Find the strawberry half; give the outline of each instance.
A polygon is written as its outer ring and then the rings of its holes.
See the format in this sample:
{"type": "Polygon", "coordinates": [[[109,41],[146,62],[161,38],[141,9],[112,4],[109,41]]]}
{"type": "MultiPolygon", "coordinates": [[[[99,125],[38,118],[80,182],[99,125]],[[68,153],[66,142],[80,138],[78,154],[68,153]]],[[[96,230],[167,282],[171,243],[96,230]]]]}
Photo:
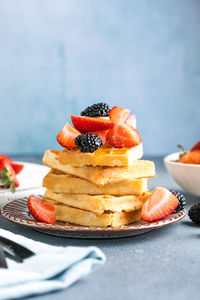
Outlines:
{"type": "Polygon", "coordinates": [[[136,129],[137,121],[136,120],[136,116],[134,114],[130,114],[126,120],[125,123],[134,128],[135,129],[136,129]]]}
{"type": "Polygon", "coordinates": [[[157,187],[152,193],[150,196],[144,204],[142,208],[141,214],[141,218],[145,221],[149,222],[159,220],[167,216],[174,211],[177,207],[179,203],[179,201],[176,196],[171,193],[170,191],[165,188],[159,187],[157,187]]]}
{"type": "Polygon", "coordinates": [[[79,134],[80,136],[80,132],[73,127],[68,123],[66,123],[66,125],[64,127],[57,136],[57,140],[60,145],[67,148],[77,148],[76,144],[75,143],[75,139],[79,134]]]}
{"type": "Polygon", "coordinates": [[[18,187],[19,186],[19,182],[16,176],[16,174],[12,166],[12,165],[7,162],[5,162],[5,166],[7,170],[8,170],[11,175],[11,177],[12,177],[14,181],[15,187],[18,187]]]}
{"type": "Polygon", "coordinates": [[[125,122],[127,119],[130,112],[130,110],[128,109],[122,108],[115,106],[110,110],[109,114],[110,118],[110,119],[112,122],[116,124],[120,122],[125,122]]]}
{"type": "Polygon", "coordinates": [[[109,144],[117,148],[128,147],[130,148],[136,146],[140,144],[142,140],[137,130],[128,125],[124,123],[120,122],[120,123],[114,125],[114,127],[110,130],[109,131],[107,135],[107,140],[109,144]]]}
{"type": "Polygon", "coordinates": [[[31,214],[36,220],[47,223],[51,224],[55,224],[56,220],[56,209],[54,205],[50,204],[43,203],[41,199],[33,196],[30,196],[27,203],[28,204],[28,208],[31,214]]]}
{"type": "Polygon", "coordinates": [[[0,154],[0,159],[2,159],[6,161],[11,165],[15,172],[15,174],[18,174],[23,170],[24,166],[24,165],[13,162],[14,161],[10,158],[2,154],[0,154]]]}
{"type": "Polygon", "coordinates": [[[0,154],[0,159],[3,159],[9,162],[10,163],[14,162],[13,161],[12,159],[2,154],[0,154]]]}
{"type": "Polygon", "coordinates": [[[15,172],[15,174],[18,174],[23,170],[24,166],[23,164],[20,164],[13,162],[12,161],[11,165],[15,172]]]}
{"type": "Polygon", "coordinates": [[[102,131],[88,132],[95,135],[97,135],[102,139],[103,145],[107,142],[106,141],[108,130],[102,130],[102,131]]]}
{"type": "Polygon", "coordinates": [[[190,151],[200,150],[200,141],[198,141],[191,149],[190,151]]]}
{"type": "Polygon", "coordinates": [[[15,191],[15,187],[17,187],[19,186],[19,182],[17,178],[14,170],[12,166],[8,161],[3,158],[1,158],[0,161],[0,186],[6,188],[10,188],[13,193],[15,191]]]}
{"type": "Polygon", "coordinates": [[[105,130],[112,128],[115,125],[109,120],[100,118],[81,116],[71,116],[72,124],[73,122],[74,127],[82,133],[98,131],[105,130]]]}

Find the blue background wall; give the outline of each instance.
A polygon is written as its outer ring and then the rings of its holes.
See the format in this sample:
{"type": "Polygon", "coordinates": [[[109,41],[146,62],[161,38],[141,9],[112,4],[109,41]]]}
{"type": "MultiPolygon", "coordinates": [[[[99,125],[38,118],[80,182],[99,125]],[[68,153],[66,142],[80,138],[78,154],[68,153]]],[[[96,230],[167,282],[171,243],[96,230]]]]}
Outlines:
{"type": "Polygon", "coordinates": [[[200,1],[196,0],[141,1],[129,0],[58,0],[0,0],[0,142],[0,152],[11,153],[41,153],[47,148],[58,148],[56,141],[56,135],[72,114],[77,114],[88,105],[100,101],[105,101],[111,105],[117,105],[130,108],[137,115],[138,123],[138,128],[143,138],[145,154],[164,154],[169,152],[176,151],[176,143],[182,143],[188,148],[200,138],[200,1]]]}

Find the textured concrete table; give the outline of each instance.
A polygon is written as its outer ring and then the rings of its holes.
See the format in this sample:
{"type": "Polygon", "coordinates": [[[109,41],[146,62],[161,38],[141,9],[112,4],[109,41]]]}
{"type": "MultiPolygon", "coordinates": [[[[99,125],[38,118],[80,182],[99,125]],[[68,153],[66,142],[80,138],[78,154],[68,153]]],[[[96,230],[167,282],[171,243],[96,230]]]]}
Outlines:
{"type": "MultiPolygon", "coordinates": [[[[97,246],[104,252],[107,257],[107,263],[102,267],[88,276],[84,278],[66,290],[32,298],[40,300],[66,299],[70,300],[74,299],[85,300],[120,299],[138,299],[183,300],[192,297],[192,300],[200,299],[200,227],[192,224],[187,217],[178,223],[162,229],[158,229],[139,236],[118,239],[102,240],[88,240],[61,238],[47,235],[34,231],[34,230],[16,225],[4,220],[0,216],[0,227],[39,241],[55,245],[65,246],[69,245],[78,246],[86,246],[93,245],[97,246]]],[[[161,158],[148,158],[154,160],[156,164],[157,177],[148,181],[150,188],[160,185],[178,190],[180,189],[167,173],[165,169],[161,158]]],[[[200,199],[184,193],[187,197],[188,203],[187,208],[200,200],[200,199]]],[[[18,159],[41,163],[40,158],[30,157],[21,157],[18,159]]]]}

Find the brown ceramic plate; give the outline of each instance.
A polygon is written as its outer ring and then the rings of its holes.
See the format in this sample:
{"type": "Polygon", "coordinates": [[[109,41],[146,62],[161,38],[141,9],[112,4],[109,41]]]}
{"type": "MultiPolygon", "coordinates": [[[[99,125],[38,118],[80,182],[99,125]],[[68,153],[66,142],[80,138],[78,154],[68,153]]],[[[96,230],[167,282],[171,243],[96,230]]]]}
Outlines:
{"type": "Polygon", "coordinates": [[[120,227],[121,228],[113,228],[109,227],[105,228],[97,227],[87,227],[70,224],[68,223],[56,222],[56,224],[48,224],[36,221],[29,212],[27,205],[27,196],[13,201],[4,206],[1,211],[3,217],[8,220],[15,223],[25,226],[27,226],[47,234],[58,236],[78,238],[118,238],[123,237],[132,236],[145,233],[154,229],[163,227],[176,222],[185,217],[186,211],[182,210],[177,213],[173,213],[167,217],[159,221],[149,223],[141,220],[141,221],[120,227]]]}

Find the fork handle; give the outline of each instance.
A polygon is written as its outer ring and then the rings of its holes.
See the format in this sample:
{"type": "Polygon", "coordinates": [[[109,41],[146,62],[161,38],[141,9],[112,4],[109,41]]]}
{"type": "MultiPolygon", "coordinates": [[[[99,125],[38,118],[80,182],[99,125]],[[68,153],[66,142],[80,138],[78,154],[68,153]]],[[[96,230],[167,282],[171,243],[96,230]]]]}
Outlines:
{"type": "Polygon", "coordinates": [[[5,256],[2,246],[0,244],[0,268],[8,268],[5,256]]]}

